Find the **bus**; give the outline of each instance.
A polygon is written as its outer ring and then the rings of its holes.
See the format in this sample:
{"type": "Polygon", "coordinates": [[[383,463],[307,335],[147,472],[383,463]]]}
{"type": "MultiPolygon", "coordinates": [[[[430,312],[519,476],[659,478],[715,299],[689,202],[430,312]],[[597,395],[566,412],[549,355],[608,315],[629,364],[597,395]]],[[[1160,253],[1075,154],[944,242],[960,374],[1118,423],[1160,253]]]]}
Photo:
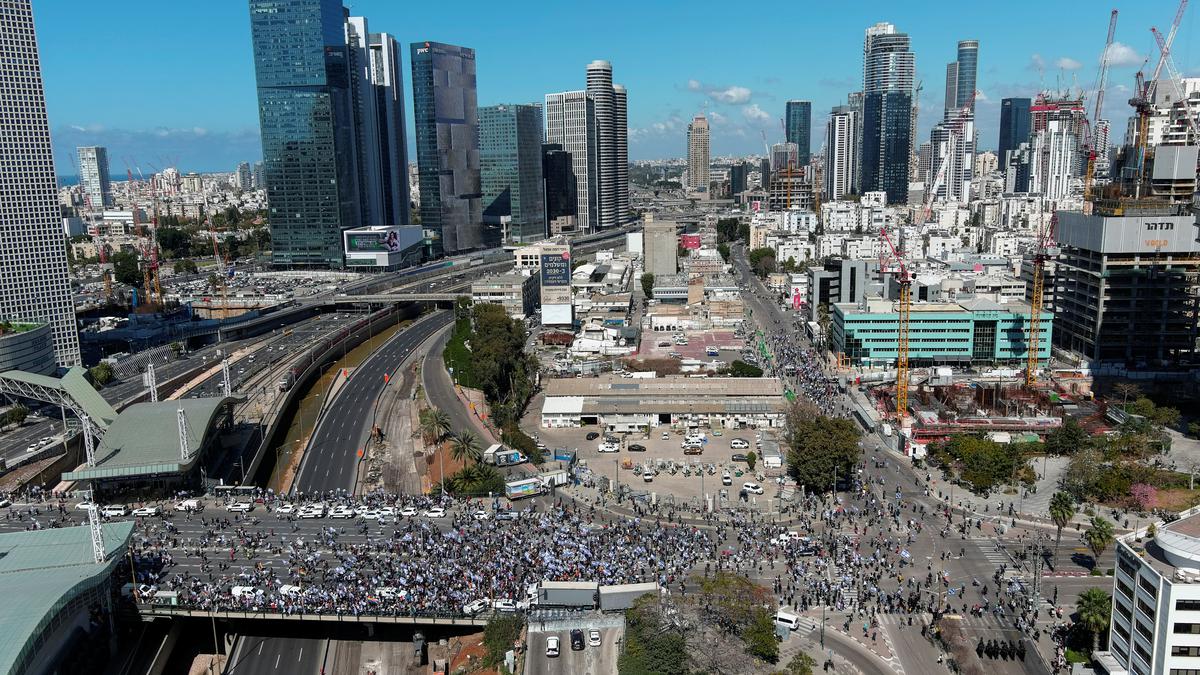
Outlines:
{"type": "Polygon", "coordinates": [[[257,488],[252,485],[217,485],[212,488],[212,492],[213,496],[224,501],[236,501],[248,499],[254,498],[257,488]]]}

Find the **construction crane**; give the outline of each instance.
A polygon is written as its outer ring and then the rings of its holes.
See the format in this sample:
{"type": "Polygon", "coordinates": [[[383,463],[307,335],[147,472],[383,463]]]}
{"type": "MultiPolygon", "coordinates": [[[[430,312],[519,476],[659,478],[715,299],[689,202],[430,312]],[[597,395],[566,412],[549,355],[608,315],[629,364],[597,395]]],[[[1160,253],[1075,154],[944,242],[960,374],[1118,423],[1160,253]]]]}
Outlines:
{"type": "Polygon", "coordinates": [[[907,415],[908,388],[910,383],[909,366],[909,337],[911,302],[911,289],[912,279],[909,271],[901,255],[884,228],[881,228],[881,234],[889,246],[892,255],[899,266],[897,277],[899,288],[898,317],[898,336],[896,374],[896,423],[902,428],[907,415]]]}
{"type": "Polygon", "coordinates": [[[1085,150],[1087,154],[1087,163],[1084,181],[1084,212],[1090,212],[1090,204],[1092,184],[1094,176],[1097,154],[1096,149],[1095,136],[1101,117],[1108,73],[1110,52],[1113,43],[1118,15],[1118,10],[1114,9],[1111,12],[1105,46],[1102,54],[1097,77],[1097,88],[1095,99],[1094,112],[1085,137],[1085,150]]]}
{"type": "Polygon", "coordinates": [[[1171,84],[1177,99],[1183,105],[1184,115],[1189,129],[1192,133],[1191,142],[1186,144],[1194,144],[1200,141],[1200,127],[1191,112],[1186,95],[1181,86],[1182,77],[1178,71],[1170,54],[1170,48],[1166,43],[1165,39],[1155,27],[1151,27],[1150,29],[1155,38],[1160,50],[1160,56],[1167,69],[1171,84]]]}
{"type": "Polygon", "coordinates": [[[1046,260],[1058,254],[1053,249],[1053,234],[1057,218],[1057,213],[1051,216],[1048,226],[1044,222],[1044,207],[1039,212],[1039,224],[1035,239],[1035,249],[1033,263],[1033,271],[1029,336],[1027,343],[1027,364],[1025,382],[1026,387],[1031,389],[1036,386],[1040,352],[1040,324],[1044,301],[1044,270],[1046,260]]]}
{"type": "Polygon", "coordinates": [[[939,166],[934,182],[925,194],[923,213],[923,222],[928,222],[930,217],[934,199],[944,180],[957,144],[958,138],[962,133],[962,129],[968,116],[973,116],[973,107],[978,91],[974,91],[964,105],[955,112],[954,117],[950,125],[946,143],[946,153],[939,166]]]}
{"type": "Polygon", "coordinates": [[[223,316],[227,316],[228,310],[228,290],[226,278],[229,262],[228,256],[222,257],[216,231],[212,224],[211,215],[206,220],[213,244],[214,256],[218,266],[219,273],[217,276],[221,294],[222,312],[223,316]]]}
{"type": "Polygon", "coordinates": [[[111,272],[110,266],[108,262],[107,249],[106,244],[102,243],[98,247],[98,254],[100,263],[100,267],[105,289],[105,296],[106,302],[111,301],[113,295],[112,291],[111,272]]]}
{"type": "Polygon", "coordinates": [[[1140,69],[1136,72],[1134,96],[1127,101],[1134,109],[1138,119],[1137,128],[1137,171],[1135,193],[1135,198],[1141,197],[1141,187],[1144,182],[1148,146],[1149,119],[1153,112],[1153,100],[1157,83],[1189,0],[1181,0],[1167,36],[1160,45],[1160,56],[1149,82],[1145,78],[1144,72],[1140,69]]]}

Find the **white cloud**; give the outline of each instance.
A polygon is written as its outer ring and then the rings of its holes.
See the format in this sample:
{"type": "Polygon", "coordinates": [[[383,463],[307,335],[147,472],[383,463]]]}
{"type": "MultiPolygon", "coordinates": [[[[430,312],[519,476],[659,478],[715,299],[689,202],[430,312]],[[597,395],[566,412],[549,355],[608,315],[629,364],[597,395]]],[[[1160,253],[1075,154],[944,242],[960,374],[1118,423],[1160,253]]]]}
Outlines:
{"type": "Polygon", "coordinates": [[[1142,64],[1144,57],[1131,47],[1120,42],[1114,41],[1108,51],[1108,60],[1111,67],[1136,67],[1142,64]]]}
{"type": "Polygon", "coordinates": [[[706,115],[713,123],[714,125],[719,124],[723,124],[728,121],[726,117],[722,113],[715,111],[710,112],[706,115]]]}
{"type": "Polygon", "coordinates": [[[770,119],[770,114],[763,110],[756,104],[750,104],[742,108],[743,117],[752,122],[764,122],[770,119]]]}
{"type": "Polygon", "coordinates": [[[689,79],[687,83],[687,90],[702,93],[716,101],[733,105],[743,104],[749,102],[753,94],[752,90],[746,87],[734,85],[729,86],[709,85],[694,79],[689,79]]]}
{"type": "Polygon", "coordinates": [[[1083,65],[1077,60],[1067,57],[1060,57],[1055,63],[1056,67],[1063,70],[1079,70],[1083,65]]]}
{"type": "Polygon", "coordinates": [[[1031,55],[1030,62],[1027,67],[1027,69],[1037,71],[1043,70],[1045,67],[1045,60],[1039,53],[1035,53],[1031,55]]]}
{"type": "Polygon", "coordinates": [[[990,100],[982,90],[976,90],[975,95],[975,102],[977,103],[982,102],[986,102],[990,100]]]}

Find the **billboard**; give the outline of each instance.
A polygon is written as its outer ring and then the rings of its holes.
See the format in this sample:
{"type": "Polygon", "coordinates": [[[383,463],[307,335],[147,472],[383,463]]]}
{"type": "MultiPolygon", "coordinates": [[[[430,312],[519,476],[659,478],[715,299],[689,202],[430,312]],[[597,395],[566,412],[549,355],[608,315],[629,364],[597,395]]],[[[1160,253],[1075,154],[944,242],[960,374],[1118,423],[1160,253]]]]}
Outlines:
{"type": "Polygon", "coordinates": [[[400,253],[403,249],[402,239],[398,227],[369,231],[357,231],[353,230],[345,232],[346,253],[400,253]]]}
{"type": "Polygon", "coordinates": [[[572,298],[571,277],[572,271],[570,247],[565,245],[549,245],[542,247],[540,258],[541,305],[543,310],[543,323],[553,325],[571,323],[572,311],[572,298]]]}

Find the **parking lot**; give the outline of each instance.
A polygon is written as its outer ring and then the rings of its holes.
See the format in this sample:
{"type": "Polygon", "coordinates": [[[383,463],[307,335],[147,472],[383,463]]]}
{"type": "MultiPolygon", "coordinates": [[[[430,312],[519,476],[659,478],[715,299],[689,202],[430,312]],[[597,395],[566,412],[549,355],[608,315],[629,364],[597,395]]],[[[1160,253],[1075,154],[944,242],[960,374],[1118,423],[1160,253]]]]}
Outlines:
{"type": "Polygon", "coordinates": [[[737,358],[744,342],[741,338],[736,338],[734,330],[680,331],[658,331],[646,330],[642,335],[638,356],[642,358],[667,358],[673,353],[679,354],[681,358],[704,360],[718,359],[728,363],[737,358]],[[679,344],[674,336],[681,334],[686,337],[687,344],[679,344]],[[717,347],[720,351],[716,357],[707,353],[709,347],[717,347]]]}
{"type": "Polygon", "coordinates": [[[704,430],[706,442],[702,443],[700,454],[686,454],[682,446],[686,436],[682,430],[669,430],[664,427],[653,429],[650,433],[606,434],[616,440],[617,452],[600,452],[599,447],[606,442],[604,433],[597,427],[538,429],[539,440],[550,448],[577,449],[579,461],[596,474],[610,481],[617,480],[637,493],[654,493],[657,499],[698,504],[702,494],[712,495],[716,509],[723,490],[731,505],[735,502],[744,483],[756,483],[764,490],[762,495],[747,492],[748,504],[769,508],[771,499],[777,496],[778,485],[774,478],[764,473],[760,456],[752,472],[745,461],[733,459],[735,455],[745,455],[752,451],[761,456],[761,448],[756,448],[756,434],[761,433],[754,429],[726,430],[704,430]],[[644,476],[647,466],[652,470],[652,480],[646,481],[644,476]],[[732,448],[740,440],[750,447],[732,448]],[[588,440],[589,434],[597,434],[596,438],[588,440]],[[723,481],[727,472],[728,482],[723,481]]]}

